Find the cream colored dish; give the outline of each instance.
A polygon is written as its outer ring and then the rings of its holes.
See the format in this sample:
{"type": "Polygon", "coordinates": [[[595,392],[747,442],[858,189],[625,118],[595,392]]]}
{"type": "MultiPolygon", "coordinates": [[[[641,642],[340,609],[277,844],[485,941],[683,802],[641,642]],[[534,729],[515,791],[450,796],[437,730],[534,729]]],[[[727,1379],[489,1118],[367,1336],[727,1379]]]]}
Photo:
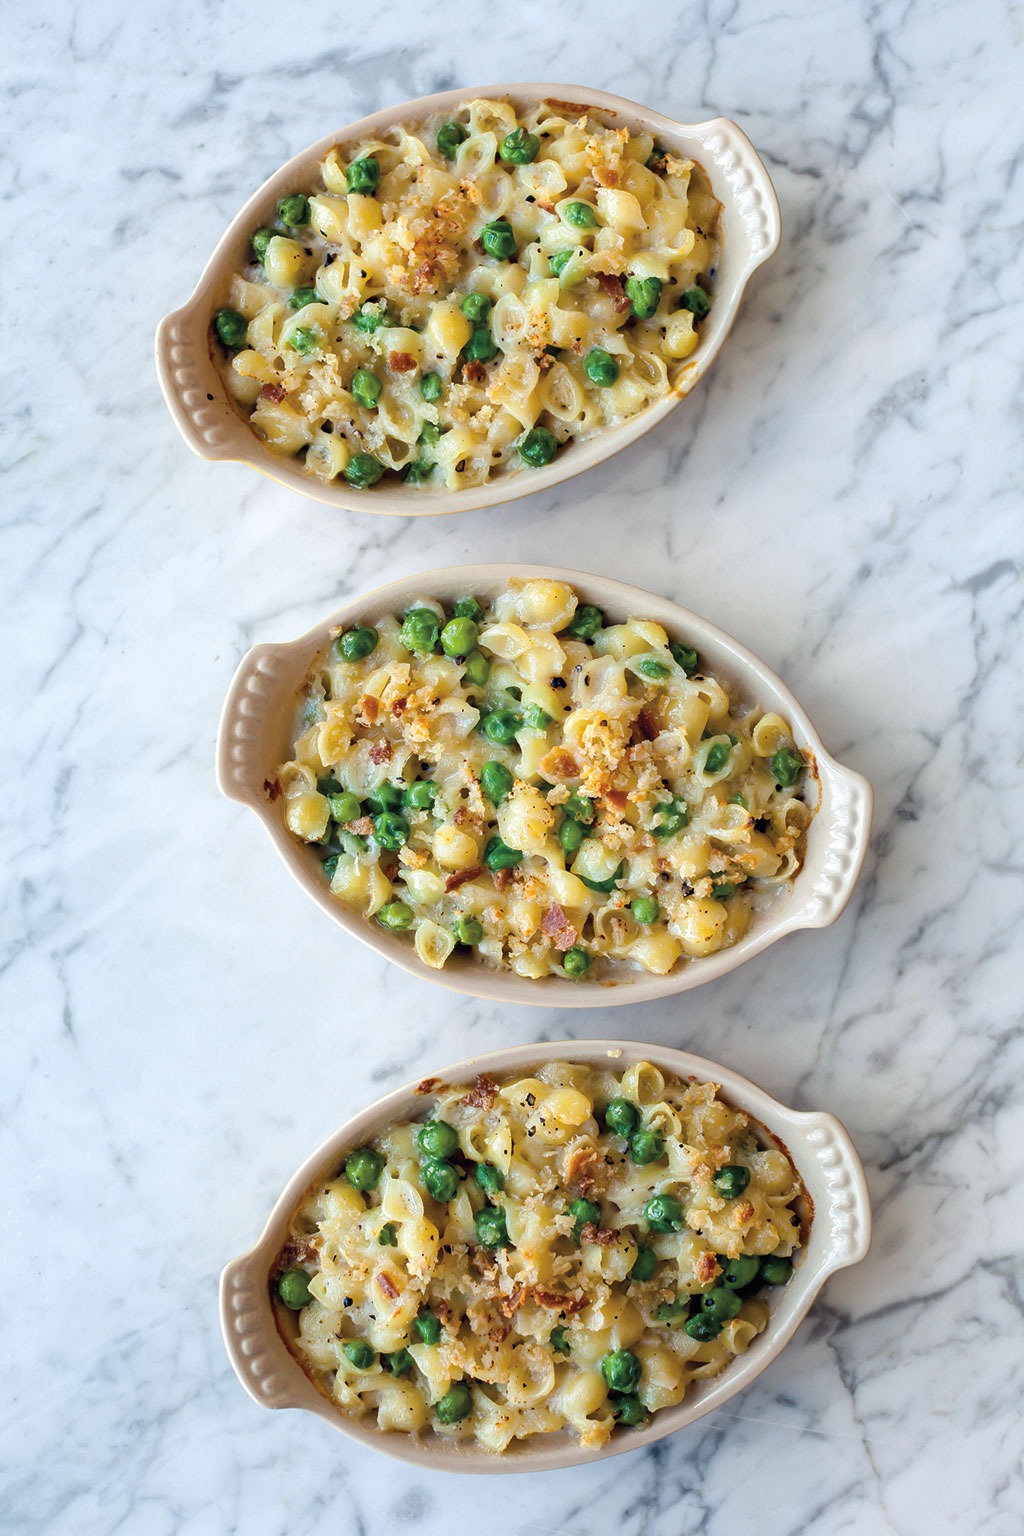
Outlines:
{"type": "MultiPolygon", "coordinates": [[[[777,201],[765,169],[741,129],[724,118],[687,126],[619,97],[570,85],[526,85],[470,87],[404,103],[348,126],[295,156],[248,201],[220,241],[188,303],[162,320],[156,339],[157,373],[174,419],[190,447],[203,458],[247,462],[289,488],[327,504],[378,513],[429,515],[495,505],[553,485],[606,459],[656,425],[693,387],[716,356],[732,325],[748,278],[776,250],[781,232],[777,201]],[[569,108],[599,111],[605,122],[651,136],[676,159],[698,162],[721,209],[717,234],[720,243],[710,312],[700,325],[700,343],[673,375],[671,390],[618,425],[605,427],[584,440],[569,442],[546,467],[527,468],[456,489],[435,490],[428,486],[388,481],[362,488],[348,484],[343,474],[326,480],[262,442],[226,389],[220,366],[224,360],[209,328],[215,308],[224,304],[231,274],[245,268],[253,231],[271,223],[281,200],[316,185],[322,163],[336,146],[371,141],[398,125],[431,122],[474,99],[500,98],[524,113],[547,101],[564,113],[569,108]]],[[[451,485],[464,477],[448,474],[451,485]]]]}
{"type": "Polygon", "coordinates": [[[288,644],[256,646],[241,663],[224,706],[218,752],[218,781],[223,792],[256,810],[290,871],[308,893],[341,926],[404,969],[460,991],[501,1001],[573,1007],[604,1006],[639,1002],[681,991],[722,975],[791,930],[827,925],[839,916],[852,892],[866,852],[872,795],[865,781],[830,758],[802,709],[780,681],[740,645],[691,612],[617,581],[554,568],[488,565],[420,573],[358,599],[301,638],[288,644]],[[315,659],[337,630],[378,621],[382,613],[400,613],[427,596],[448,604],[470,592],[486,605],[515,579],[568,582],[581,602],[599,607],[612,623],[643,616],[697,649],[709,671],[750,704],[782,715],[810,767],[818,798],[802,849],[803,862],[792,880],[729,948],[691,960],[662,976],[627,970],[570,980],[560,975],[527,976],[490,968],[460,949],[439,970],[421,960],[404,933],[388,931],[333,895],[317,855],[288,831],[278,769],[292,757],[296,716],[315,659]]]}
{"type": "MultiPolygon", "coordinates": [[[[220,1291],[222,1329],[233,1368],[249,1394],[265,1407],[302,1407],[363,1442],[405,1461],[439,1469],[474,1472],[542,1470],[578,1464],[648,1445],[716,1410],[763,1371],[793,1335],[828,1275],[865,1257],[870,1241],[870,1203],[861,1164],[844,1128],[828,1114],[793,1112],[736,1074],[707,1060],[671,1049],[631,1042],[565,1042],[517,1047],[461,1062],[432,1077],[395,1091],[350,1120],[302,1165],[281,1195],[255,1248],[225,1268],[220,1291]],[[730,1357],[719,1374],[695,1375],[679,1402],[657,1408],[643,1426],[616,1429],[601,1443],[582,1443],[562,1429],[513,1442],[500,1452],[482,1447],[464,1428],[461,1437],[428,1431],[383,1433],[368,1417],[353,1417],[316,1387],[288,1346],[296,1331],[295,1315],[272,1299],[283,1253],[294,1242],[293,1217],[312,1188],[334,1178],[350,1153],[364,1147],[394,1122],[425,1120],[438,1100],[451,1099],[449,1085],[508,1081],[528,1075],[565,1076],[554,1063],[578,1064],[586,1081],[633,1080],[637,1063],[649,1063],[667,1077],[717,1085],[723,1102],[755,1124],[759,1144],[782,1149],[798,1170],[800,1231],[796,1259],[787,1283],[771,1286],[757,1305],[759,1332],[746,1328],[745,1350],[730,1357]]],[[[646,1370],[655,1371],[656,1354],[637,1346],[646,1370]]],[[[442,1370],[420,1351],[428,1373],[442,1370]]],[[[441,1396],[441,1377],[427,1390],[441,1396]]],[[[487,1408],[482,1395],[475,1411],[487,1408]]]]}

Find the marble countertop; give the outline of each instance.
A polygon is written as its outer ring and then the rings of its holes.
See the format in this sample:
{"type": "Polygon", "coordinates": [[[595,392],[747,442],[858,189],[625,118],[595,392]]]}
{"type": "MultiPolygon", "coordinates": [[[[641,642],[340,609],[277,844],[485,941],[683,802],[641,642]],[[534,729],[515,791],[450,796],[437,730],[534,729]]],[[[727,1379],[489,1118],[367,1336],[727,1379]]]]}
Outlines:
{"type": "Polygon", "coordinates": [[[0,1144],[7,1248],[0,1529],[37,1536],[268,1536],[315,1529],[362,1536],[682,1536],[978,1533],[1015,1536],[1022,1525],[1022,1142],[1020,701],[1019,235],[1022,144],[1019,28],[996,2],[650,5],[635,15],[607,0],[472,11],[447,0],[396,3],[361,21],[322,9],[290,19],[264,0],[239,7],[59,3],[8,17],[5,281],[8,310],[2,547],[6,882],[0,949],[0,1144]],[[713,986],[624,1014],[496,1008],[428,987],[345,940],[285,877],[255,819],[217,796],[211,771],[218,710],[238,657],[254,640],[292,637],[351,593],[423,566],[490,558],[584,565],[677,597],[738,635],[788,680],[839,757],[871,778],[878,799],[872,849],[855,901],[835,928],[794,936],[713,986]],[[324,1135],[369,1097],[467,1052],[524,1040],[625,1033],[718,1057],[791,1104],[834,1111],[862,1150],[876,1207],[876,1243],[866,1263],[833,1279],[789,1349],[729,1408],[656,1447],[596,1467],[495,1482],[419,1473],[346,1441],[309,1416],[261,1412],[230,1374],[215,1318],[218,1270],[252,1241],[286,1175],[324,1135]],[[304,143],[378,106],[455,84],[539,76],[597,84],[684,117],[735,116],[776,178],[786,232],[779,256],[754,280],[732,337],[708,378],[667,424],[615,460],[550,494],[447,520],[375,520],[306,504],[240,466],[204,465],[185,451],[158,393],[150,353],[157,319],[185,298],[220,230],[260,179],[304,143]]]}

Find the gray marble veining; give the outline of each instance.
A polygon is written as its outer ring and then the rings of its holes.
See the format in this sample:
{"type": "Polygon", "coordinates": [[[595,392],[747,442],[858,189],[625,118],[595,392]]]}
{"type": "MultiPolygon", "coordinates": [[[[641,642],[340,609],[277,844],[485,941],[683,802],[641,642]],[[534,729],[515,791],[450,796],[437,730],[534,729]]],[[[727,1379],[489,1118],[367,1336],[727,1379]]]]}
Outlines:
{"type": "Polygon", "coordinates": [[[4,262],[6,307],[1,542],[6,873],[0,949],[0,1161],[6,1176],[2,1529],[13,1533],[270,1536],[312,1528],[370,1536],[480,1530],[511,1536],[721,1536],[756,1525],[778,1536],[1016,1534],[1022,1527],[1022,951],[1020,394],[1021,18],[998,4],[883,0],[626,7],[603,0],[470,11],[447,0],[404,1],[370,15],[208,5],[56,4],[8,16],[4,262]],[[215,795],[211,753],[219,706],[237,657],[253,640],[294,635],[345,595],[416,567],[489,557],[588,565],[677,596],[739,635],[789,680],[837,754],[870,777],[879,797],[872,853],[853,907],[833,930],[796,936],[715,985],[628,1016],[501,1010],[425,987],[346,943],[284,878],[253,819],[215,795]],[[624,1031],[719,1056],[789,1102],[834,1110],[859,1142],[877,1206],[876,1246],[864,1265],[835,1279],[787,1352],[728,1410],[647,1452],[585,1469],[503,1481],[426,1477],[347,1443],[308,1417],[261,1413],[231,1377],[216,1330],[215,1279],[224,1260],[250,1243],[285,1175],[329,1129],[376,1092],[469,1051],[519,1040],[624,1031]],[[149,352],[156,320],[183,299],[225,222],[264,175],[304,143],[374,107],[456,83],[539,76],[602,85],[692,120],[723,112],[743,123],[776,178],[786,230],[780,255],[755,279],[727,349],[689,403],[633,450],[549,495],[440,522],[375,521],[302,503],[238,466],[204,466],[185,452],[158,395],[149,352]]]}

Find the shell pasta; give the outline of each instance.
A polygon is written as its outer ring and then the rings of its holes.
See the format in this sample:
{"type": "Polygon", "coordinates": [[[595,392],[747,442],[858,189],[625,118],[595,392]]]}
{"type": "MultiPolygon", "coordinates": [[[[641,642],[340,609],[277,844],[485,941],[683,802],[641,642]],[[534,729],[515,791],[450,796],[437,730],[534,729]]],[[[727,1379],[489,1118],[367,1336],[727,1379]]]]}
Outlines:
{"type": "Polygon", "coordinates": [[[788,721],[737,698],[703,666],[694,649],[642,616],[614,624],[561,581],[513,579],[486,607],[469,593],[446,607],[428,594],[400,614],[340,632],[311,668],[290,759],[281,765],[269,789],[290,832],[315,850],[336,899],[411,942],[422,963],[440,970],[457,950],[525,977],[609,978],[629,969],[661,975],[740,940],[757,913],[787,891],[802,862],[805,835],[813,814],[813,763],[795,746],[788,721]]]}
{"type": "Polygon", "coordinates": [[[310,1190],[294,1213],[271,1278],[280,1330],[309,1376],[339,1408],[391,1432],[434,1433],[502,1453],[515,1440],[564,1430],[592,1448],[682,1399],[691,1385],[721,1372],[767,1326],[770,1288],[787,1283],[813,1213],[791,1160],[747,1116],[721,1100],[715,1083],[681,1082],[642,1060],[621,1070],[553,1061],[532,1076],[451,1086],[429,1079],[420,1088],[432,1098],[431,1119],[388,1125],[310,1190]]]}
{"type": "Polygon", "coordinates": [[[624,422],[676,387],[711,306],[720,208],[699,165],[666,152],[647,134],[612,125],[600,111],[549,100],[519,112],[507,100],[465,102],[451,117],[392,127],[379,138],[334,147],[322,161],[318,183],[282,199],[273,224],[253,231],[248,262],[234,273],[211,320],[218,362],[230,394],[269,447],[287,456],[302,455],[311,474],[369,488],[386,474],[438,492],[483,483],[500,470],[544,466],[566,444],[624,422]]]}

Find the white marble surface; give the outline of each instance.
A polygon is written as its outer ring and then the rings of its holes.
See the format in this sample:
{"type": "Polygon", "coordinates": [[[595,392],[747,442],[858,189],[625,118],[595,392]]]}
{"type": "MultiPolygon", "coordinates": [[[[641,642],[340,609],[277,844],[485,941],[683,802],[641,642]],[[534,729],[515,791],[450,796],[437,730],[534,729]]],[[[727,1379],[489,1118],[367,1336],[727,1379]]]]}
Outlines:
{"type": "Polygon", "coordinates": [[[314,1529],[363,1536],[684,1536],[1020,1532],[1022,1138],[1020,685],[1019,278],[1022,154],[1020,22],[994,0],[666,4],[526,0],[485,10],[438,0],[367,10],[56,2],[8,14],[4,256],[6,325],[2,602],[6,764],[0,1154],[6,1188],[2,1528],[6,1533],[275,1536],[314,1529]],[[873,850],[854,905],[833,930],[793,937],[718,984],[625,1016],[494,1009],[419,984],[351,945],[286,880],[254,819],[216,796],[211,760],[218,709],[237,658],[254,639],[291,637],[348,593],[421,566],[488,557],[584,564],[675,595],[736,633],[788,679],[839,756],[871,777],[878,796],[873,850]],[[729,1409],[655,1449],[594,1468],[494,1482],[422,1475],[348,1443],[308,1416],[266,1414],[247,1400],[226,1365],[214,1311],[218,1269],[253,1238],[285,1175],[327,1131],[370,1095],[477,1047],[620,1030],[717,1055],[789,1102],[834,1110],[861,1146],[877,1207],[877,1241],[865,1265],[834,1280],[789,1350],[729,1409]],[[553,495],[444,521],[410,523],[327,513],[234,466],[204,466],[185,451],[158,396],[150,355],[156,320],[185,297],[219,231],[257,182],[298,146],[376,106],[456,83],[539,76],[602,85],[683,116],[735,115],[765,155],[783,203],[784,248],[753,286],[727,349],[698,393],[653,438],[553,495]]]}

